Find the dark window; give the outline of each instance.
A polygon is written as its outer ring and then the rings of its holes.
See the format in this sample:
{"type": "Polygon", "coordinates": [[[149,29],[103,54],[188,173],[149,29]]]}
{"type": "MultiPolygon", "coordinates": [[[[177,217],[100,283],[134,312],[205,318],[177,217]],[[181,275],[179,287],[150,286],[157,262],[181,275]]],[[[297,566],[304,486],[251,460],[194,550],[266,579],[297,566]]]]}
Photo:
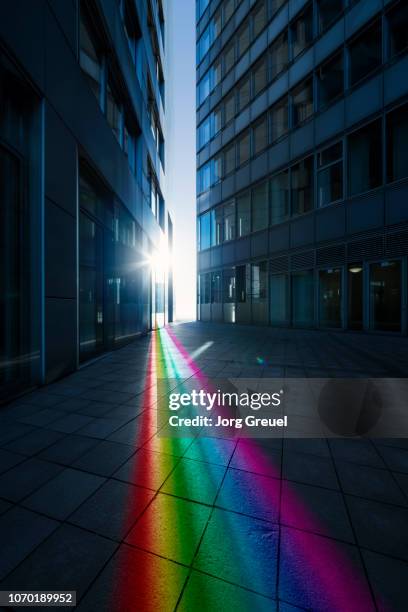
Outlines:
{"type": "Polygon", "coordinates": [[[200,304],[209,304],[210,302],[210,293],[211,295],[210,284],[211,282],[210,273],[206,273],[208,274],[204,274],[200,275],[200,304]]]}
{"type": "Polygon", "coordinates": [[[248,132],[238,140],[238,165],[242,165],[248,161],[250,157],[250,132],[248,132]]]}
{"type": "Polygon", "coordinates": [[[222,303],[222,275],[220,270],[215,272],[211,273],[211,303],[222,303]]]}
{"type": "Polygon", "coordinates": [[[317,72],[318,86],[318,97],[319,109],[323,108],[329,104],[344,92],[344,76],[343,53],[340,53],[318,68],[317,72]]]}
{"type": "Polygon", "coordinates": [[[288,37],[287,32],[283,33],[271,47],[271,77],[272,79],[285,69],[288,63],[288,37]]]}
{"type": "Polygon", "coordinates": [[[267,23],[267,4],[265,0],[262,0],[255,9],[253,15],[253,35],[255,39],[262,31],[265,27],[267,23]]]}
{"type": "Polygon", "coordinates": [[[219,206],[211,211],[211,246],[217,246],[221,244],[223,240],[223,207],[219,206]]]}
{"type": "Polygon", "coordinates": [[[266,57],[254,68],[253,75],[253,95],[256,96],[266,87],[267,83],[267,66],[266,57]]]}
{"type": "Polygon", "coordinates": [[[214,184],[218,182],[222,179],[223,175],[222,154],[220,153],[214,158],[213,163],[213,178],[212,183],[214,184]]]}
{"type": "Polygon", "coordinates": [[[273,325],[284,325],[288,323],[288,279],[286,274],[275,274],[270,276],[269,281],[269,305],[270,323],[273,325]]]}
{"type": "Polygon", "coordinates": [[[302,51],[306,49],[313,40],[313,7],[311,3],[307,9],[303,12],[301,16],[297,18],[291,27],[292,43],[292,53],[294,58],[298,56],[302,51]]]}
{"type": "Polygon", "coordinates": [[[224,286],[223,295],[223,303],[226,304],[235,302],[235,269],[233,268],[223,270],[223,288],[224,286]]]}
{"type": "Polygon", "coordinates": [[[238,58],[248,49],[250,42],[250,36],[249,19],[241,29],[238,33],[237,38],[237,48],[238,58]]]}
{"type": "Polygon", "coordinates": [[[390,56],[393,57],[404,51],[408,48],[408,6],[406,1],[400,1],[396,6],[392,8],[388,14],[389,31],[390,39],[390,56]]]}
{"type": "Polygon", "coordinates": [[[313,191],[314,175],[313,171],[314,163],[313,157],[309,157],[292,167],[291,172],[292,207],[292,214],[302,214],[313,209],[313,191]]]}
{"type": "Polygon", "coordinates": [[[387,179],[389,182],[408,177],[408,105],[403,105],[387,115],[387,179]]]}
{"type": "Polygon", "coordinates": [[[388,331],[401,331],[401,263],[398,261],[387,261],[370,265],[370,325],[371,329],[388,331]]]}
{"type": "Polygon", "coordinates": [[[235,114],[235,97],[233,92],[226,100],[225,103],[225,125],[227,124],[234,118],[235,114]]]}
{"type": "Polygon", "coordinates": [[[293,125],[296,126],[311,117],[313,113],[313,83],[311,78],[306,81],[293,90],[292,94],[293,106],[293,125]]]}
{"type": "Polygon", "coordinates": [[[232,16],[234,11],[235,5],[235,0],[226,0],[224,4],[223,11],[224,9],[224,25],[227,23],[232,16]]]}
{"type": "Polygon", "coordinates": [[[276,104],[271,110],[271,136],[272,142],[282,137],[288,130],[288,99],[289,98],[285,97],[276,104]]]}
{"type": "Polygon", "coordinates": [[[224,163],[225,173],[226,175],[235,170],[235,145],[233,144],[225,150],[224,159],[224,163]]]}
{"type": "Polygon", "coordinates": [[[361,263],[349,265],[348,272],[348,329],[361,330],[363,327],[363,267],[361,263]]]}
{"type": "Polygon", "coordinates": [[[317,182],[318,204],[319,207],[325,206],[331,203],[343,199],[343,142],[339,142],[319,152],[317,156],[317,182]]]}
{"type": "Polygon", "coordinates": [[[318,8],[319,20],[319,31],[322,32],[326,29],[339,17],[343,10],[343,0],[319,0],[318,8]]]}
{"type": "Polygon", "coordinates": [[[218,108],[214,110],[213,119],[214,117],[214,135],[215,135],[221,130],[222,126],[222,107],[218,107],[218,108]]]}
{"type": "Polygon", "coordinates": [[[350,45],[350,82],[352,86],[381,65],[382,61],[382,46],[381,23],[379,20],[357,37],[350,45]]]}
{"type": "Polygon", "coordinates": [[[231,68],[233,67],[235,60],[235,48],[234,44],[231,44],[227,49],[224,54],[224,75],[228,73],[231,68]]]}
{"type": "Polygon", "coordinates": [[[319,272],[319,323],[321,327],[332,328],[341,327],[341,289],[342,285],[341,278],[341,269],[330,269],[328,270],[323,270],[319,272]]]}
{"type": "Polygon", "coordinates": [[[247,281],[248,277],[247,270],[247,265],[236,266],[236,299],[237,303],[245,303],[247,300],[248,283],[247,281]]]}
{"type": "Polygon", "coordinates": [[[311,327],[314,323],[314,282],[313,271],[304,271],[302,272],[294,273],[292,276],[292,322],[295,327],[311,327]]]}
{"type": "Polygon", "coordinates": [[[267,298],[267,272],[268,266],[266,261],[251,265],[251,285],[252,301],[255,302],[265,301],[267,298]]]}
{"type": "MultiPolygon", "coordinates": [[[[120,105],[117,97],[114,92],[112,85],[109,82],[107,87],[106,110],[106,114],[107,120],[116,138],[120,143],[121,137],[121,114],[120,105]]],[[[157,129],[155,129],[155,134],[157,138],[157,129]]],[[[154,126],[156,124],[154,118],[154,126]]]]}
{"type": "Polygon", "coordinates": [[[268,143],[268,129],[267,116],[265,116],[253,127],[253,154],[256,155],[262,151],[267,147],[268,143]]]}
{"type": "Polygon", "coordinates": [[[237,100],[238,112],[242,112],[240,111],[247,106],[250,101],[250,78],[248,77],[238,86],[238,93],[237,100]]]}
{"type": "Polygon", "coordinates": [[[288,217],[289,211],[289,172],[286,170],[273,177],[270,181],[271,205],[271,225],[280,223],[288,217]]]}
{"type": "Polygon", "coordinates": [[[365,126],[348,137],[348,165],[349,187],[349,195],[355,195],[380,186],[382,182],[382,123],[380,119],[365,126]]]}
{"type": "Polygon", "coordinates": [[[92,34],[87,24],[83,15],[81,15],[80,26],[80,65],[83,71],[86,75],[91,88],[99,103],[101,99],[101,86],[102,64],[101,57],[93,38],[92,34]]]}
{"type": "Polygon", "coordinates": [[[235,240],[235,203],[231,201],[231,203],[224,205],[224,240],[226,241],[235,240]]]}
{"type": "Polygon", "coordinates": [[[257,231],[264,229],[268,226],[269,199],[268,195],[268,183],[267,181],[252,189],[252,231],[257,231]]]}
{"type": "Polygon", "coordinates": [[[250,198],[250,194],[251,193],[247,192],[237,197],[237,236],[240,237],[244,236],[250,233],[251,229],[251,213],[250,198]]]}

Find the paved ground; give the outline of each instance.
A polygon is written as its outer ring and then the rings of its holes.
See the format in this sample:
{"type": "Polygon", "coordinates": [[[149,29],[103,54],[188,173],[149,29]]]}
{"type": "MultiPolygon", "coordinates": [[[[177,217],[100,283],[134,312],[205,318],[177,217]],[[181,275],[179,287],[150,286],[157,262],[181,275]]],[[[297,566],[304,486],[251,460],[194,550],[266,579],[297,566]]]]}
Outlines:
{"type": "Polygon", "coordinates": [[[298,609],[330,611],[408,610],[408,440],[238,440],[229,438],[165,439],[156,436],[156,377],[169,376],[176,368],[181,378],[209,376],[282,377],[406,376],[408,372],[407,340],[402,338],[194,324],[183,324],[145,337],[57,383],[28,395],[0,411],[0,589],[77,590],[80,610],[156,611],[179,610],[277,610],[288,612],[298,609]]]}

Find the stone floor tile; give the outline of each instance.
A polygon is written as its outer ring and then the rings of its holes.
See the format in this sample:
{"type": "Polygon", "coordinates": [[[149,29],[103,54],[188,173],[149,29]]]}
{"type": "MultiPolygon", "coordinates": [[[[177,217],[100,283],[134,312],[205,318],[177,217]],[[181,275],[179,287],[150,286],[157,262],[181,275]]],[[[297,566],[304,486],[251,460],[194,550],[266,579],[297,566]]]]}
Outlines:
{"type": "Polygon", "coordinates": [[[27,434],[8,443],[4,448],[8,450],[30,456],[36,455],[42,450],[47,448],[64,437],[63,433],[45,429],[37,428],[27,434]]]}
{"type": "Polygon", "coordinates": [[[237,443],[233,441],[217,438],[208,438],[200,437],[192,441],[192,442],[184,456],[191,459],[218,464],[226,467],[229,463],[237,443]]]}
{"type": "Polygon", "coordinates": [[[369,579],[375,595],[377,605],[380,612],[386,612],[391,610],[394,612],[406,612],[407,608],[407,595],[405,586],[408,582],[408,564],[404,562],[394,559],[369,551],[363,550],[362,553],[369,579]]]}
{"type": "MultiPolygon", "coordinates": [[[[1,590],[20,590],[22,585],[28,590],[51,590],[61,591],[66,590],[76,590],[78,598],[82,597],[85,591],[95,579],[101,570],[114,552],[117,544],[109,540],[70,525],[62,525],[11,573],[0,585],[1,590]]],[[[31,530],[34,531],[34,523],[31,530]]]]}
{"type": "Polygon", "coordinates": [[[76,510],[74,514],[70,517],[69,522],[115,540],[121,541],[131,528],[153,498],[154,491],[119,481],[110,479],[76,510]]]}
{"type": "Polygon", "coordinates": [[[271,598],[276,598],[276,582],[278,539],[278,528],[275,524],[236,514],[228,511],[215,509],[211,517],[194,562],[194,567],[220,579],[225,580],[241,587],[247,588],[271,598]],[[249,551],[256,551],[256,554],[249,554],[249,551]]]}
{"type": "Polygon", "coordinates": [[[24,456],[8,451],[9,450],[0,449],[0,474],[7,471],[20,463],[26,459],[24,456]]]}
{"type": "Polygon", "coordinates": [[[224,612],[242,612],[251,610],[258,612],[274,612],[278,610],[276,602],[261,595],[252,592],[205,574],[193,570],[189,578],[179,605],[177,610],[181,612],[190,612],[194,610],[221,610],[224,612]]]}
{"type": "Polygon", "coordinates": [[[288,481],[283,481],[281,495],[281,511],[280,520],[282,524],[311,532],[354,543],[354,538],[342,495],[336,491],[288,481]]]}
{"type": "Polygon", "coordinates": [[[72,512],[104,483],[104,478],[69,468],[66,468],[24,500],[23,505],[28,508],[59,520],[65,520],[72,512]]]}
{"type": "Polygon", "coordinates": [[[369,500],[346,496],[346,502],[350,512],[352,524],[356,534],[357,542],[360,546],[385,554],[392,555],[408,561],[408,532],[407,528],[408,520],[408,509],[398,507],[369,500]]]}
{"type": "Polygon", "coordinates": [[[224,467],[209,463],[204,466],[202,462],[182,458],[164,484],[161,489],[163,492],[191,500],[207,504],[213,504],[225,473],[226,469],[224,467]]]}
{"type": "Polygon", "coordinates": [[[338,490],[338,484],[332,461],[328,458],[320,457],[308,454],[288,452],[284,452],[283,459],[283,478],[308,484],[317,485],[338,490]]]}
{"type": "Polygon", "coordinates": [[[118,470],[113,475],[114,478],[155,490],[159,489],[180,460],[176,457],[162,453],[158,453],[140,449],[118,470]]]}
{"type": "Polygon", "coordinates": [[[385,464],[376,450],[375,446],[369,440],[351,439],[344,439],[339,438],[335,439],[331,439],[328,441],[333,456],[335,460],[342,460],[378,468],[385,468],[385,464]]]}
{"type": "Polygon", "coordinates": [[[337,461],[336,466],[342,490],[346,493],[369,499],[386,502],[394,504],[407,505],[407,500],[389,471],[345,462],[337,461]]]}
{"type": "Polygon", "coordinates": [[[89,423],[93,421],[93,418],[88,416],[74,413],[66,415],[50,424],[46,427],[53,430],[65,433],[74,433],[89,423]]]}
{"type": "Polygon", "coordinates": [[[210,507],[159,493],[146,510],[127,536],[125,542],[172,560],[188,565],[191,563],[210,515],[210,507]]]}
{"type": "Polygon", "coordinates": [[[96,439],[74,434],[67,434],[61,439],[41,452],[38,457],[49,461],[66,465],[70,465],[82,455],[84,454],[100,442],[96,439]]]}
{"type": "MultiPolygon", "coordinates": [[[[0,517],[0,540],[1,544],[0,567],[0,581],[10,572],[33,550],[59,526],[58,522],[52,520],[22,508],[15,506],[0,517]]],[[[26,587],[26,582],[23,578],[18,588],[21,589],[26,587]]],[[[0,588],[4,590],[1,582],[0,583],[0,588]]]]}
{"type": "Polygon", "coordinates": [[[243,513],[258,518],[270,521],[277,522],[279,515],[280,493],[280,480],[240,470],[229,468],[226,475],[216,500],[216,505],[223,508],[237,512],[243,513]]]}
{"type": "Polygon", "coordinates": [[[130,446],[109,441],[104,440],[93,447],[74,462],[73,466],[79,469],[103,476],[110,476],[135,453],[134,449],[130,446]]]}
{"type": "Polygon", "coordinates": [[[55,476],[61,471],[61,467],[51,463],[34,458],[31,458],[4,473],[0,477],[0,496],[11,501],[17,502],[26,497],[36,489],[55,476]]]}

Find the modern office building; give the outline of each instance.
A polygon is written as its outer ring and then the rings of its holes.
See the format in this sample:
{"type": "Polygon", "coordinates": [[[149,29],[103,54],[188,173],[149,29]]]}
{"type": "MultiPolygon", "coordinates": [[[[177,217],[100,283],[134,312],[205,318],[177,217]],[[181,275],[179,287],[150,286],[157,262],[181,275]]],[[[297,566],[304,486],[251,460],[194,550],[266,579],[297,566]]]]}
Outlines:
{"type": "Polygon", "coordinates": [[[407,291],[408,213],[408,4],[401,0],[197,0],[197,169],[198,261],[198,317],[205,320],[330,329],[370,330],[408,334],[407,291]]]}
{"type": "Polygon", "coordinates": [[[171,247],[172,223],[164,198],[165,136],[165,81],[164,70],[165,27],[163,0],[6,0],[0,3],[0,400],[4,400],[28,388],[57,379],[91,359],[126,342],[172,318],[172,296],[166,281],[166,266],[160,265],[171,247]]]}

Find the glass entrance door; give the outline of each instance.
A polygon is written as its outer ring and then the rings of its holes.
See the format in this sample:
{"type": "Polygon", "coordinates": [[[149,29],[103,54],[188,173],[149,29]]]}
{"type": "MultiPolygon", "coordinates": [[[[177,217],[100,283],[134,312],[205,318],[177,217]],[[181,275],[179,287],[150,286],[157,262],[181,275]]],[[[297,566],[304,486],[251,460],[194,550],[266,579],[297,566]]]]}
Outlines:
{"type": "Polygon", "coordinates": [[[80,294],[79,298],[80,308],[79,317],[80,323],[79,327],[80,339],[80,360],[83,361],[97,354],[103,350],[104,339],[103,328],[104,319],[103,298],[103,229],[85,213],[80,212],[80,223],[79,249],[80,257],[80,294]]]}
{"type": "Polygon", "coordinates": [[[370,328],[375,330],[390,331],[401,331],[401,261],[385,261],[370,265],[370,328]]]}

